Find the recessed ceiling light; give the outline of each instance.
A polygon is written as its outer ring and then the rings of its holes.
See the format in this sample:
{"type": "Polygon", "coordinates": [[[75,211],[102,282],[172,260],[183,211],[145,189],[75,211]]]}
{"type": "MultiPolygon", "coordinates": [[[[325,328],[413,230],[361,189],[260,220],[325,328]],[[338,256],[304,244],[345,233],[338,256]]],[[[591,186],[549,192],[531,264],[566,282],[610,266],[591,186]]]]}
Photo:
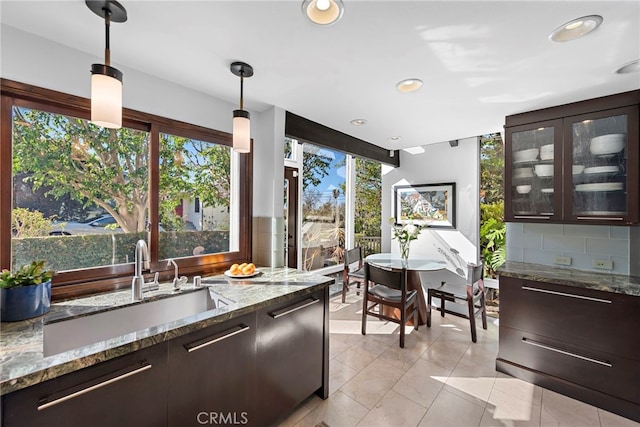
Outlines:
{"type": "Polygon", "coordinates": [[[621,74],[625,74],[629,73],[638,72],[640,71],[640,59],[636,59],[636,60],[630,62],[624,65],[618,69],[617,68],[616,73],[621,74]]]}
{"type": "Polygon", "coordinates": [[[421,79],[412,78],[403,80],[396,84],[397,91],[404,93],[408,93],[416,91],[421,87],[423,83],[421,79]]]}
{"type": "Polygon", "coordinates": [[[562,25],[554,30],[549,37],[549,39],[555,42],[564,42],[574,40],[583,36],[595,30],[601,25],[603,18],[598,15],[590,15],[575,19],[562,25]]]}
{"type": "Polygon", "coordinates": [[[354,119],[353,121],[352,119],[350,123],[355,126],[362,126],[366,124],[367,122],[367,120],[365,119],[354,119]]]}
{"type": "Polygon", "coordinates": [[[303,14],[312,22],[318,25],[327,26],[325,25],[330,25],[336,22],[342,17],[344,10],[344,6],[342,0],[304,0],[302,6],[303,14]]]}

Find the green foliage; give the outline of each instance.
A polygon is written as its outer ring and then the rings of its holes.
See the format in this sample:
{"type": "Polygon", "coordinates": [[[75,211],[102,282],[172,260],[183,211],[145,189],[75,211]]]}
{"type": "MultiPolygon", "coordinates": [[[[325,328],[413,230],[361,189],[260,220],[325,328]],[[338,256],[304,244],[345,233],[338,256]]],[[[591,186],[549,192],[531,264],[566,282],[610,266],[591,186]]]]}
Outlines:
{"type": "Polygon", "coordinates": [[[0,274],[0,288],[10,288],[26,286],[33,286],[49,281],[53,275],[53,271],[48,271],[44,269],[45,261],[34,261],[30,263],[32,264],[24,265],[13,273],[5,269],[0,274]]]}
{"type": "MultiPolygon", "coordinates": [[[[127,233],[57,236],[12,239],[13,248],[11,265],[17,266],[27,263],[34,259],[45,259],[49,268],[57,271],[87,268],[98,266],[114,265],[132,262],[135,256],[135,247],[138,240],[147,238],[147,232],[127,233]]],[[[188,231],[163,232],[158,243],[158,250],[161,259],[192,256],[195,248],[200,246],[204,248],[204,253],[214,253],[227,252],[229,248],[229,231],[201,231],[196,233],[188,231]]]]}
{"type": "Polygon", "coordinates": [[[496,277],[496,270],[506,261],[506,226],[503,220],[504,204],[502,201],[491,204],[481,204],[481,218],[480,237],[481,253],[487,267],[486,272],[488,277],[496,277]]]}
{"type": "Polygon", "coordinates": [[[148,178],[149,136],[146,132],[125,128],[116,130],[98,127],[85,120],[37,110],[14,109],[13,169],[15,173],[26,173],[35,188],[48,187],[47,195],[58,198],[70,195],[74,200],[94,203],[112,215],[126,232],[143,231],[146,226],[146,208],[148,204],[148,178]]]}
{"type": "Polygon", "coordinates": [[[503,182],[504,164],[503,142],[499,133],[482,136],[480,139],[481,165],[481,178],[480,182],[481,196],[481,202],[491,204],[502,201],[504,196],[503,182]]]}
{"type": "MultiPolygon", "coordinates": [[[[117,130],[98,127],[88,121],[58,114],[23,108],[14,108],[13,172],[25,177],[35,190],[46,189],[46,195],[62,200],[69,197],[86,205],[95,204],[114,217],[125,233],[144,232],[148,224],[150,140],[147,132],[123,127],[117,130]]],[[[174,136],[162,135],[160,145],[160,217],[167,229],[179,229],[183,225],[173,212],[182,200],[199,197],[204,206],[228,206],[230,190],[230,147],[174,136]]]]}
{"type": "Polygon", "coordinates": [[[185,227],[182,219],[175,214],[175,208],[183,198],[191,201],[199,197],[202,207],[229,207],[230,194],[231,158],[231,149],[226,146],[214,144],[207,142],[169,135],[161,133],[160,154],[160,222],[166,230],[181,230],[185,227]]]}
{"type": "Polygon", "coordinates": [[[380,237],[381,233],[381,198],[382,194],[381,171],[381,164],[377,162],[356,158],[355,161],[356,174],[355,181],[355,212],[354,219],[355,233],[371,237],[380,237]]]}
{"type": "Polygon", "coordinates": [[[13,237],[17,238],[45,236],[49,235],[52,229],[52,224],[50,219],[45,218],[41,212],[33,211],[23,208],[16,208],[12,210],[12,229],[13,237]]]}

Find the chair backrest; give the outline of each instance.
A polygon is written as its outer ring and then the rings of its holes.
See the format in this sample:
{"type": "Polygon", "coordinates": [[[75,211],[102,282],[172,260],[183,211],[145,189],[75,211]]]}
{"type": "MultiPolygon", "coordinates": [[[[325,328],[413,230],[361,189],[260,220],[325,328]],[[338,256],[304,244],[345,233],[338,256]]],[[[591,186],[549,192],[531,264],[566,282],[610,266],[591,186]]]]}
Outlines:
{"type": "Polygon", "coordinates": [[[467,274],[467,284],[473,285],[480,281],[484,279],[484,265],[481,261],[479,265],[471,264],[467,264],[468,271],[467,274]]]}
{"type": "Polygon", "coordinates": [[[391,270],[367,263],[364,264],[364,273],[365,283],[371,282],[406,292],[407,274],[406,269],[398,270],[391,270]]]}
{"type": "Polygon", "coordinates": [[[361,246],[360,248],[359,246],[354,248],[347,251],[345,255],[345,259],[344,263],[345,269],[349,269],[350,266],[355,263],[358,262],[359,266],[360,266],[362,259],[362,255],[361,246]]]}

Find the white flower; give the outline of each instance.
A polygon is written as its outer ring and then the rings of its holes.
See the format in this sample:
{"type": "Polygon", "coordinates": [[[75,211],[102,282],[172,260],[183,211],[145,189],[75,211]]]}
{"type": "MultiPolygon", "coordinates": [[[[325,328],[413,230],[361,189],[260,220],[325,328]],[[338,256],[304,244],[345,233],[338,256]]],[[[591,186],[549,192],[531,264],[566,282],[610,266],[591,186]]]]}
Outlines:
{"type": "MultiPolygon", "coordinates": [[[[418,225],[411,222],[408,222],[403,225],[397,224],[392,224],[392,230],[393,238],[397,240],[401,243],[405,243],[418,238],[422,228],[418,225]]],[[[393,219],[390,220],[393,221],[393,219]]]]}

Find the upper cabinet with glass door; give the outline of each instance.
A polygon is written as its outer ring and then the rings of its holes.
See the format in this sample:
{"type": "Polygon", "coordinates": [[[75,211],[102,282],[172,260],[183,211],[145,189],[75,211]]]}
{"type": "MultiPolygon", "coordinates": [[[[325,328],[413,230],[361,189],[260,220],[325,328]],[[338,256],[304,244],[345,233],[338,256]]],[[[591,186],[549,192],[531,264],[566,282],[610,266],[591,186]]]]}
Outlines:
{"type": "Polygon", "coordinates": [[[640,90],[506,117],[505,200],[505,217],[506,221],[608,224],[638,224],[638,212],[640,155],[638,131],[640,90]]]}
{"type": "Polygon", "coordinates": [[[559,218],[561,214],[561,201],[558,195],[560,191],[561,164],[555,162],[556,158],[560,156],[562,121],[554,120],[511,128],[507,129],[506,139],[509,143],[506,155],[507,173],[505,177],[505,200],[507,208],[507,220],[547,220],[559,218]]]}
{"type": "Polygon", "coordinates": [[[567,168],[571,168],[571,179],[566,179],[565,192],[569,195],[567,219],[579,222],[620,222],[624,223],[637,222],[638,212],[638,106],[571,117],[565,120],[565,137],[570,143],[566,145],[567,168]]]}

